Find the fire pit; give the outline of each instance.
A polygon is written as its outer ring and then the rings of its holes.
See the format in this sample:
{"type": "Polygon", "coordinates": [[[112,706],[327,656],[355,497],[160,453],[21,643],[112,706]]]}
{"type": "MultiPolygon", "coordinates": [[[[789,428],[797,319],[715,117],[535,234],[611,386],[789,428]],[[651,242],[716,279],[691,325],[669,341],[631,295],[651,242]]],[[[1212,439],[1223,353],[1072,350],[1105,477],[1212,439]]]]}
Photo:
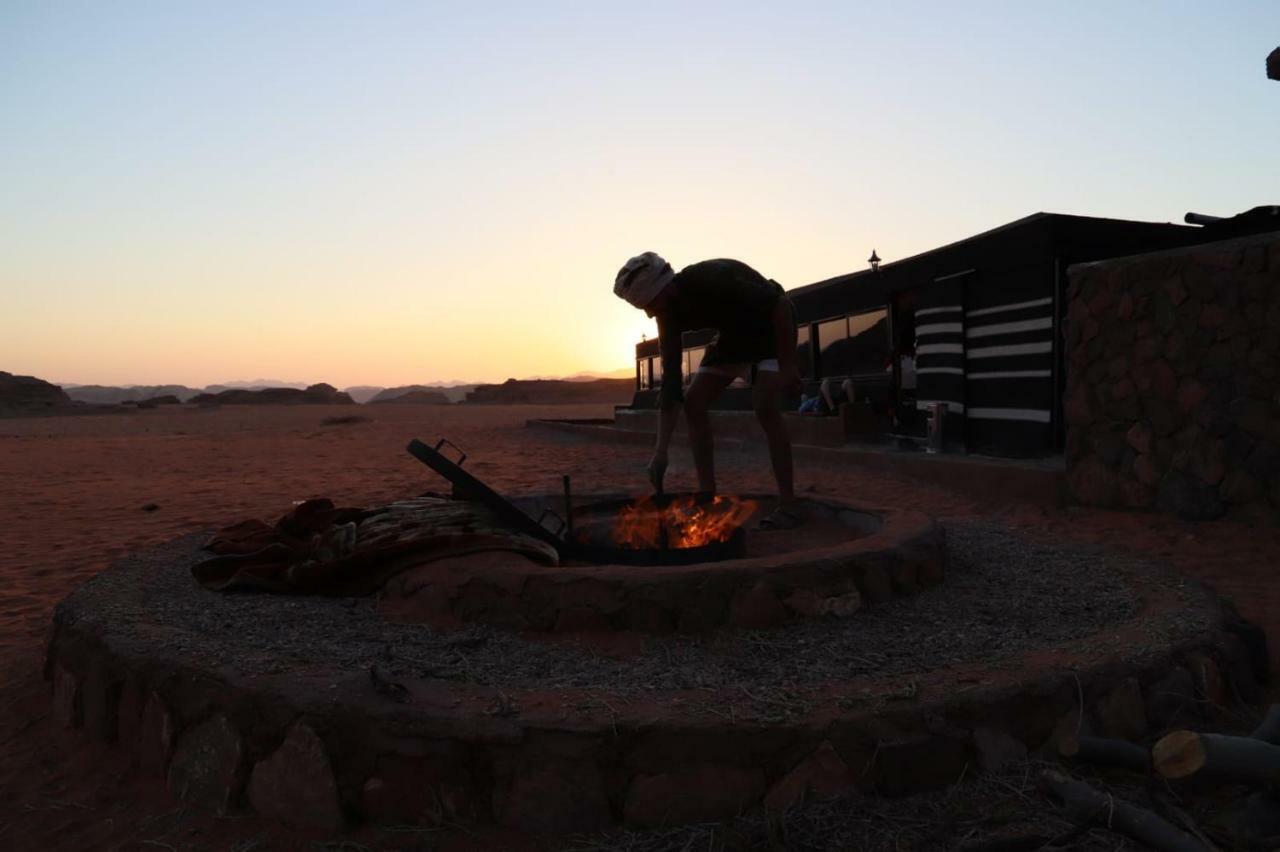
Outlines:
{"type": "Polygon", "coordinates": [[[579,562],[628,565],[686,565],[746,557],[746,525],[756,513],[759,505],[755,500],[726,496],[703,497],[689,494],[674,494],[590,504],[573,511],[573,528],[567,538],[564,553],[567,559],[579,562]]]}
{"type": "Polygon", "coordinates": [[[288,824],[333,834],[352,818],[391,826],[494,823],[523,831],[598,831],[619,823],[650,828],[729,819],[762,805],[777,813],[816,794],[902,793],[947,786],[991,760],[1049,747],[1082,724],[1144,728],[1212,705],[1253,678],[1246,645],[1225,630],[1225,615],[1204,591],[1142,563],[1120,565],[1089,550],[1065,554],[1060,542],[1034,547],[980,526],[957,530],[949,545],[960,580],[952,590],[856,623],[860,609],[943,582],[942,528],[921,512],[852,506],[809,494],[798,530],[752,530],[752,515],[771,498],[750,494],[728,501],[634,500],[617,495],[548,495],[508,501],[472,478],[456,478],[467,498],[494,500],[511,524],[561,546],[561,565],[548,566],[509,552],[484,552],[422,564],[401,574],[376,599],[213,594],[190,580],[204,536],[186,537],[119,561],[58,605],[46,659],[55,721],[127,750],[142,774],[158,775],[189,805],[224,812],[242,807],[288,824]],[[386,608],[398,600],[455,626],[471,622],[515,629],[432,630],[399,623],[386,608]],[[615,631],[718,633],[715,639],[616,635],[615,631]],[[534,520],[558,508],[567,514],[564,536],[534,520]],[[655,552],[665,562],[638,566],[622,561],[655,552]],[[589,632],[620,641],[599,654],[589,632]],[[1061,606],[1072,595],[1107,605],[1061,606]],[[1137,706],[1139,722],[1115,709],[1137,706]]]}
{"type": "Polygon", "coordinates": [[[548,567],[512,554],[490,554],[415,567],[388,582],[383,597],[388,614],[444,627],[476,622],[535,632],[575,633],[626,630],[652,633],[705,632],[722,628],[760,629],[804,618],[847,617],[867,605],[914,593],[943,581],[943,531],[933,520],[917,512],[881,509],[868,511],[823,498],[800,501],[805,523],[796,530],[754,530],[749,523],[770,497],[750,495],[704,497],[686,494],[639,498],[597,494],[570,498],[567,479],[564,494],[508,500],[461,468],[467,456],[459,451],[457,461],[443,457],[444,439],[433,448],[418,441],[410,442],[409,452],[453,483],[455,496],[484,503],[511,526],[556,546],[562,564],[548,567]]]}

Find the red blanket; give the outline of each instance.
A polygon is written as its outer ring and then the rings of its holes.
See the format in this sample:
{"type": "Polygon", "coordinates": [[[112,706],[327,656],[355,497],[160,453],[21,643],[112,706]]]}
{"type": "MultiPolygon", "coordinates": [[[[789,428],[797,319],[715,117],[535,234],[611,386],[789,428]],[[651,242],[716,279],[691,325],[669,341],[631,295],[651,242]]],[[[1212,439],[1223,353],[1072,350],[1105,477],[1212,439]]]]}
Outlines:
{"type": "Polygon", "coordinates": [[[381,588],[387,579],[405,569],[446,557],[485,551],[513,551],[548,565],[558,565],[558,556],[552,545],[506,528],[485,508],[479,504],[436,497],[418,497],[375,508],[338,508],[327,498],[304,501],[272,525],[256,520],[243,521],[218,531],[204,548],[215,555],[194,565],[191,572],[204,587],[219,591],[251,591],[348,596],[371,594],[381,588]]]}

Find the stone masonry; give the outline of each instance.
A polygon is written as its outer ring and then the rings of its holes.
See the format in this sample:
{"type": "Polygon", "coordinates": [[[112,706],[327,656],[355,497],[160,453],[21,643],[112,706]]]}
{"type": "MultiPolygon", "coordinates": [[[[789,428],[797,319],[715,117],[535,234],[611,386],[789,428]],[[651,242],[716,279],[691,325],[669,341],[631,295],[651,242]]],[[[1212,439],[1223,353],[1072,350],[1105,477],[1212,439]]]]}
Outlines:
{"type": "Polygon", "coordinates": [[[1158,510],[1189,519],[1208,519],[1224,515],[1280,522],[1280,234],[1270,234],[1070,267],[1066,330],[1067,381],[1063,407],[1067,426],[1067,478],[1073,498],[1090,505],[1158,510]]]}

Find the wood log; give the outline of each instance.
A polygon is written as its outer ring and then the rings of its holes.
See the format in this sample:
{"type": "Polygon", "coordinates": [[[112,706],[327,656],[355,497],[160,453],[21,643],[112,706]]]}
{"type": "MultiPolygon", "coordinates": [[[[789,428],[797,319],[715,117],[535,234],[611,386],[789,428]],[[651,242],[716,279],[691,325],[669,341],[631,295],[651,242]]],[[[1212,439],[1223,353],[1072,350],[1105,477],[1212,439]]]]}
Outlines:
{"type": "Polygon", "coordinates": [[[1251,737],[1243,737],[1176,730],[1158,741],[1152,749],[1153,766],[1157,774],[1166,779],[1186,778],[1202,772],[1213,777],[1245,784],[1280,784],[1280,747],[1251,737]]]}
{"type": "Polygon", "coordinates": [[[1060,745],[1059,752],[1061,756],[1103,767],[1118,768],[1145,774],[1151,771],[1151,756],[1149,750],[1126,740],[1081,736],[1065,738],[1060,745]]]}
{"type": "Polygon", "coordinates": [[[1260,740],[1275,745],[1280,745],[1280,704],[1272,704],[1263,719],[1249,736],[1254,739],[1260,740]]]}
{"type": "Polygon", "coordinates": [[[1042,787],[1062,801],[1070,817],[1076,822],[1102,826],[1146,845],[1159,852],[1210,852],[1200,841],[1151,812],[1102,792],[1085,783],[1048,769],[1039,775],[1042,787]]]}

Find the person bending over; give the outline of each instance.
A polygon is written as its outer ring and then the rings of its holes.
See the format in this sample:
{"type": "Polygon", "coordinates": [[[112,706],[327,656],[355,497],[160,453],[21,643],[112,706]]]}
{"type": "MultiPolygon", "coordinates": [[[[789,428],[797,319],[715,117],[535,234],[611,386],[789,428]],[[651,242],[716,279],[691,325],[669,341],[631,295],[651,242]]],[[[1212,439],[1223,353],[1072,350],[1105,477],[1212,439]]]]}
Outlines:
{"type": "Polygon", "coordinates": [[[712,435],[708,413],[710,404],[737,378],[749,379],[754,366],[753,407],[767,438],[770,459],[779,494],[779,507],[761,522],[764,527],[789,528],[802,522],[794,492],[791,444],[782,413],[783,397],[798,392],[801,385],[796,353],[796,326],[792,306],[781,286],[739,261],[727,259],[708,260],[688,266],[676,274],[665,260],[651,251],[628,260],[615,279],[614,293],[657,320],[663,373],[661,386],[657,444],[647,473],[659,492],[668,463],[668,449],[681,405],[685,412],[700,491],[711,494],[716,492],[712,435]],[[681,332],[705,328],[717,330],[686,393],[683,388],[681,332]]]}

